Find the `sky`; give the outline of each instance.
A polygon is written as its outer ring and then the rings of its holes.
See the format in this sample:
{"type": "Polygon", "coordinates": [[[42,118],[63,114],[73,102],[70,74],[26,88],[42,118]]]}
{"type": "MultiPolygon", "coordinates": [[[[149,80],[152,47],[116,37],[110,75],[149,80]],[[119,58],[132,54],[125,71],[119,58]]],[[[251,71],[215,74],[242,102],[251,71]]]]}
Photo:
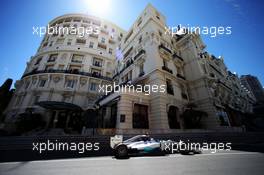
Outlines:
{"type": "Polygon", "coordinates": [[[108,20],[116,24],[127,31],[144,9],[149,2],[162,13],[166,18],[168,26],[176,26],[180,24],[187,26],[214,27],[231,27],[231,35],[219,35],[213,38],[209,35],[202,35],[202,38],[207,47],[206,51],[216,56],[223,56],[226,64],[228,68],[231,72],[235,72],[239,75],[249,74],[257,76],[264,87],[264,43],[264,35],[263,31],[264,27],[264,1],[260,0],[158,0],[4,0],[0,2],[0,15],[1,19],[0,36],[1,37],[0,48],[1,54],[0,59],[0,86],[7,78],[11,78],[15,81],[20,79],[31,56],[34,56],[43,38],[33,34],[33,27],[40,26],[45,26],[53,19],[59,16],[69,13],[84,13],[100,17],[108,20]]]}

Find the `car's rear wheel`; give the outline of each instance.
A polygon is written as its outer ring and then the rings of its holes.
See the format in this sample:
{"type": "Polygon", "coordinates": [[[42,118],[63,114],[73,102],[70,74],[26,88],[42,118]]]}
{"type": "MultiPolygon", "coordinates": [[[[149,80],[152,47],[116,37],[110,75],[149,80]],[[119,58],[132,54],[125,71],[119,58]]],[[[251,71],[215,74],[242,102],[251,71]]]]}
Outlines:
{"type": "Polygon", "coordinates": [[[128,156],[128,151],[127,146],[123,145],[121,145],[117,147],[115,153],[115,157],[118,158],[127,158],[128,156]]]}

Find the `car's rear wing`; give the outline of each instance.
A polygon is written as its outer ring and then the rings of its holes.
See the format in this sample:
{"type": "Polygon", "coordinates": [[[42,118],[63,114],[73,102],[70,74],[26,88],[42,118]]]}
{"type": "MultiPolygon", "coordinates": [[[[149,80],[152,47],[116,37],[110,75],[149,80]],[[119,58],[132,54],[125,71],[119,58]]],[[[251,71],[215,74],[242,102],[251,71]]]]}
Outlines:
{"type": "Polygon", "coordinates": [[[113,150],[115,146],[116,145],[123,142],[123,136],[121,135],[115,135],[114,137],[110,137],[110,146],[113,150]]]}

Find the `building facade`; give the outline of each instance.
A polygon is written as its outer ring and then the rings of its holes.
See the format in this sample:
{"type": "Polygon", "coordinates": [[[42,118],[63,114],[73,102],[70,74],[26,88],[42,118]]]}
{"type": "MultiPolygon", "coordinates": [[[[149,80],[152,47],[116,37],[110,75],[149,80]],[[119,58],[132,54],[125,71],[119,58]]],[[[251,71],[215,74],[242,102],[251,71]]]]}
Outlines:
{"type": "Polygon", "coordinates": [[[67,28],[73,32],[55,32],[52,34],[46,34],[41,43],[36,55],[31,58],[21,79],[15,83],[16,91],[6,111],[7,116],[6,120],[11,122],[16,119],[19,114],[29,111],[35,113],[40,113],[44,115],[47,123],[47,127],[67,127],[69,121],[71,121],[71,116],[79,115],[74,108],[79,105],[84,111],[94,108],[94,103],[97,99],[99,95],[97,90],[99,85],[112,83],[112,79],[115,60],[115,49],[125,33],[122,29],[110,22],[95,17],[82,14],[69,14],[56,18],[49,23],[49,27],[60,28],[67,28]],[[72,111],[66,108],[72,108],[64,104],[74,104],[72,111]],[[44,102],[44,108],[36,104],[39,102],[44,102]],[[58,102],[55,104],[50,104],[54,107],[48,107],[48,102],[58,102]],[[81,33],[81,30],[76,29],[86,29],[90,31],[81,33]],[[93,33],[89,32],[95,30],[99,30],[93,33]]]}
{"type": "Polygon", "coordinates": [[[264,91],[262,86],[257,77],[250,75],[242,75],[240,79],[241,79],[241,82],[244,87],[246,87],[250,94],[251,93],[253,95],[256,101],[256,103],[264,103],[264,91]]]}
{"type": "MultiPolygon", "coordinates": [[[[11,120],[21,113],[29,109],[38,112],[42,112],[45,116],[49,116],[47,120],[54,127],[58,127],[58,123],[67,120],[65,124],[59,126],[69,126],[71,116],[76,116],[75,107],[79,106],[83,111],[96,110],[96,128],[103,128],[102,132],[121,133],[162,133],[177,132],[186,129],[186,119],[181,115],[190,108],[188,104],[195,104],[196,108],[207,113],[206,117],[201,118],[199,129],[231,129],[241,126],[241,115],[252,112],[251,96],[241,86],[238,76],[230,72],[225,65],[223,58],[217,58],[205,51],[205,46],[198,34],[192,33],[181,35],[171,35],[166,33],[166,18],[151,5],[148,5],[137,19],[127,33],[115,25],[97,18],[78,14],[61,16],[53,20],[50,24],[79,26],[96,25],[100,27],[100,34],[86,36],[80,39],[78,35],[56,36],[45,36],[37,53],[29,62],[23,76],[16,84],[16,92],[6,112],[7,119],[11,120]],[[133,86],[141,85],[145,91],[139,92],[129,91],[129,87],[125,87],[128,91],[111,92],[105,95],[98,92],[99,85],[113,85],[113,83],[122,86],[126,85],[133,86]],[[150,87],[156,86],[161,87],[164,84],[165,90],[146,95],[150,87]],[[62,107],[67,104],[74,104],[73,111],[67,111],[62,107]],[[114,52],[121,50],[122,59],[114,57],[121,56],[114,52]],[[46,104],[51,101],[54,104],[46,104]]],[[[92,116],[87,114],[87,118],[92,116]]]]}

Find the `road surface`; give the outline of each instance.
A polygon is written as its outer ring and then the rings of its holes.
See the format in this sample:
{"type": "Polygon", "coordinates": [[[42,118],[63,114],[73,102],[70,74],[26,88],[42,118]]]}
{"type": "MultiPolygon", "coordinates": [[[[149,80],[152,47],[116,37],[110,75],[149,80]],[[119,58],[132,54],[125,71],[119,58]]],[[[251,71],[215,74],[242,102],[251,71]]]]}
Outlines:
{"type": "Polygon", "coordinates": [[[109,175],[130,175],[134,174],[145,175],[177,175],[175,174],[184,175],[191,175],[195,174],[206,175],[216,174],[233,175],[253,175],[258,174],[263,175],[264,169],[264,154],[262,153],[235,151],[228,151],[230,152],[207,153],[192,156],[190,155],[185,155],[175,154],[167,156],[143,157],[133,157],[123,160],[117,160],[111,157],[78,158],[74,159],[42,160],[44,161],[14,162],[10,162],[0,163],[0,175],[63,175],[72,174],[83,175],[100,175],[104,174],[109,175]]]}

